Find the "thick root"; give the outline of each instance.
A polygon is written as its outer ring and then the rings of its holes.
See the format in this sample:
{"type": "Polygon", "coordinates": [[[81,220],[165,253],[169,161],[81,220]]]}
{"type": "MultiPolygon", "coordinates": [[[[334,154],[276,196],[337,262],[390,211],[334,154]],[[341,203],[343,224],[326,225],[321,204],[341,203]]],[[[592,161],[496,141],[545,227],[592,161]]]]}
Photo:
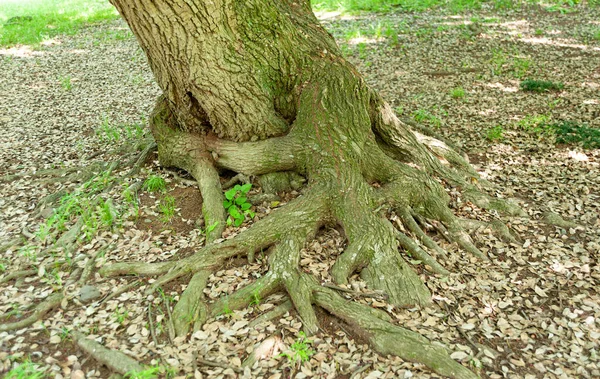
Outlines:
{"type": "Polygon", "coordinates": [[[12,323],[2,324],[0,326],[0,332],[21,329],[31,325],[45,316],[48,312],[57,307],[61,304],[61,302],[64,297],[63,293],[57,293],[50,296],[44,301],[37,306],[32,314],[28,317],[20,321],[12,323]]]}
{"type": "Polygon", "coordinates": [[[136,360],[128,356],[121,352],[109,349],[94,341],[89,339],[84,335],[76,331],[71,332],[74,341],[82,350],[91,356],[100,363],[107,366],[111,370],[124,375],[137,373],[143,370],[143,366],[139,364],[136,360]]]}
{"type": "Polygon", "coordinates": [[[193,275],[186,289],[182,294],[179,300],[173,310],[173,324],[176,337],[187,335],[192,325],[197,322],[203,322],[207,319],[208,308],[205,303],[203,291],[206,286],[209,277],[211,273],[210,271],[202,270],[193,275]]]}
{"type": "Polygon", "coordinates": [[[477,375],[450,358],[445,349],[439,346],[434,345],[425,338],[418,334],[394,325],[384,320],[373,316],[369,307],[353,302],[347,301],[331,290],[317,286],[313,291],[313,297],[316,304],[341,319],[354,328],[362,329],[362,335],[367,335],[371,345],[379,353],[385,355],[391,354],[399,356],[408,361],[422,363],[437,373],[445,377],[465,379],[476,379],[477,375]]]}

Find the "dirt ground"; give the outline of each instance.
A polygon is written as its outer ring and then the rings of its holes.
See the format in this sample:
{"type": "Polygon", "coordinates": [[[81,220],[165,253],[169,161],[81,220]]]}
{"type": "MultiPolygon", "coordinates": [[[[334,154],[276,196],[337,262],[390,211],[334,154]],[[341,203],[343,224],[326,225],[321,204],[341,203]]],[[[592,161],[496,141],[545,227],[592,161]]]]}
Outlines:
{"type": "MultiPolygon", "coordinates": [[[[441,264],[454,273],[446,278],[429,274],[413,261],[433,295],[433,306],[422,308],[398,309],[373,296],[355,299],[388,312],[400,324],[446,346],[455,359],[487,378],[599,378],[600,300],[597,287],[600,282],[600,149],[584,149],[576,144],[558,144],[543,125],[569,121],[600,129],[600,21],[594,12],[552,13],[533,9],[503,12],[484,10],[459,16],[433,11],[427,13],[350,16],[331,13],[318,15],[338,41],[346,56],[405,118],[431,126],[466,153],[481,175],[499,186],[497,196],[515,198],[527,213],[529,218],[508,217],[479,210],[451,189],[455,213],[482,221],[502,220],[518,237],[517,243],[504,243],[484,228],[473,235],[480,249],[492,259],[485,264],[432,234],[452,254],[441,264]],[[538,93],[524,92],[518,84],[529,77],[564,84],[561,90],[538,93]],[[579,225],[553,227],[542,221],[547,210],[579,225]]],[[[54,39],[33,50],[25,47],[0,50],[0,176],[14,175],[0,184],[0,324],[23,320],[32,313],[32,307],[57,291],[66,295],[60,306],[29,327],[0,332],[0,375],[27,360],[53,378],[107,378],[111,373],[84,353],[70,340],[75,329],[148,365],[161,366],[161,377],[320,378],[439,378],[424,366],[376,354],[344,325],[334,323],[322,312],[323,332],[302,342],[301,323],[293,311],[255,325],[250,322],[286,299],[282,294],[258,300],[248,309],[224,313],[184,340],[169,341],[166,330],[169,311],[187,282],[174,283],[153,296],[143,294],[153,278],[121,277],[104,279],[95,271],[106,264],[123,261],[163,261],[187,256],[204,243],[203,231],[196,226],[202,199],[180,173],[164,170],[152,155],[139,173],[102,193],[103,205],[111,199],[116,213],[110,226],[84,225],[80,242],[70,249],[54,249],[43,229],[60,203],[39,208],[44,197],[59,191],[75,194],[82,185],[41,175],[42,170],[84,167],[96,162],[130,160],[137,137],[148,134],[141,128],[159,92],[142,53],[123,21],[89,28],[75,36],[54,39]],[[127,201],[123,189],[155,174],[167,181],[165,191],[150,192],[142,186],[138,199],[127,201]],[[258,345],[265,348],[265,358],[241,370],[241,363],[258,345]],[[294,362],[295,342],[308,346],[310,359],[294,362]],[[86,302],[80,297],[83,286],[92,286],[97,295],[86,302]],[[94,269],[83,283],[77,277],[90,261],[94,269]],[[167,196],[174,199],[174,217],[168,217],[165,207],[167,196]],[[12,279],[7,276],[19,270],[32,270],[31,275],[12,279]],[[205,360],[219,362],[222,367],[207,367],[205,360]]],[[[328,271],[346,242],[336,229],[325,229],[303,250],[302,267],[325,283],[332,281],[328,271]]],[[[266,259],[260,255],[254,263],[233,261],[210,277],[205,296],[212,302],[249,283],[266,271],[266,259]]],[[[259,218],[299,193],[292,193],[275,202],[253,204],[259,218]]],[[[368,291],[356,274],[349,285],[354,291],[368,291]]],[[[64,222],[67,229],[77,220],[75,215],[64,222]]],[[[113,177],[122,177],[128,169],[121,169],[113,177]]],[[[87,204],[94,209],[105,209],[96,203],[87,204]]],[[[240,231],[228,228],[226,236],[240,231]]]]}

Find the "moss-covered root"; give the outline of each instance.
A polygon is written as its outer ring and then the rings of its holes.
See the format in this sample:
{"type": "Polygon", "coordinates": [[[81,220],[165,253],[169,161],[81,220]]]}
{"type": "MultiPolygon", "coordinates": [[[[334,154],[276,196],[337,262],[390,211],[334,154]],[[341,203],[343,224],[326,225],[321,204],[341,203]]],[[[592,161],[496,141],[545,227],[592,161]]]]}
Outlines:
{"type": "Polygon", "coordinates": [[[2,332],[24,328],[34,323],[39,320],[51,310],[59,306],[64,296],[62,293],[57,293],[50,296],[44,301],[35,307],[34,311],[31,315],[24,319],[16,322],[3,324],[0,325],[0,332],[2,332]]]}
{"type": "Polygon", "coordinates": [[[134,359],[121,352],[105,348],[104,346],[88,338],[83,334],[73,330],[72,335],[75,342],[80,348],[100,363],[105,365],[112,370],[124,375],[139,372],[143,370],[143,366],[134,359]]]}
{"type": "Polygon", "coordinates": [[[193,275],[186,288],[173,310],[172,314],[173,318],[172,321],[176,337],[185,336],[189,331],[191,326],[199,320],[205,320],[209,309],[204,301],[204,296],[203,291],[206,285],[211,272],[207,270],[201,270],[193,275]]]}
{"type": "Polygon", "coordinates": [[[345,231],[349,241],[348,246],[343,254],[338,257],[331,271],[332,277],[337,284],[347,284],[347,279],[354,271],[360,271],[362,277],[371,288],[382,291],[387,294],[391,303],[400,306],[419,304],[424,305],[430,303],[430,293],[424,284],[418,276],[399,254],[395,230],[389,221],[379,216],[366,206],[360,206],[368,203],[350,200],[340,205],[337,216],[345,231]]]}
{"type": "Polygon", "coordinates": [[[437,373],[445,377],[461,379],[476,379],[477,375],[450,358],[446,350],[439,346],[434,345],[421,335],[394,325],[385,320],[374,316],[369,307],[346,300],[331,290],[320,286],[314,286],[313,291],[313,297],[315,304],[325,309],[330,313],[338,317],[350,325],[361,335],[366,335],[372,347],[379,353],[383,355],[396,355],[407,361],[422,363],[437,373]]]}

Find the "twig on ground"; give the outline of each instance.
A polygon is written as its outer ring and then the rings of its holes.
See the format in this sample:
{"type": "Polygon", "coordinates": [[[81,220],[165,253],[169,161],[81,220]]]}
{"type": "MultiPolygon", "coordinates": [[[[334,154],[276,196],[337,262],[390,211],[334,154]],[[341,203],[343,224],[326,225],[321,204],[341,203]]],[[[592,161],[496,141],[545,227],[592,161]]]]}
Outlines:
{"type": "Polygon", "coordinates": [[[149,326],[151,334],[154,344],[155,347],[158,348],[158,344],[152,316],[152,302],[150,301],[148,305],[148,310],[149,326]]]}

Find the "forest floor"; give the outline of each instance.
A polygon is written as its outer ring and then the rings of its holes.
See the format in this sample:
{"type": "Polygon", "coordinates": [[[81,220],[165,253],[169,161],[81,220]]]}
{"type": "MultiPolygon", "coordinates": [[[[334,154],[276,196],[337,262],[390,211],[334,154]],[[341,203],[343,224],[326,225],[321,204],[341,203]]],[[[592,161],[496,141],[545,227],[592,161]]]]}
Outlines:
{"type": "MultiPolygon", "coordinates": [[[[185,257],[204,244],[203,230],[193,225],[200,214],[201,199],[195,186],[159,166],[153,154],[138,174],[125,179],[126,168],[88,178],[87,186],[44,176],[42,170],[84,167],[96,162],[122,162],[136,156],[135,143],[147,135],[145,121],[159,93],[142,51],[122,20],[88,28],[73,36],[55,38],[34,49],[24,46],[0,50],[0,174],[14,177],[0,185],[0,326],[29,317],[33,307],[53,293],[65,293],[65,299],[42,319],[25,328],[0,332],[0,375],[29,369],[57,378],[107,378],[111,373],[72,342],[76,330],[159,370],[159,377],[328,378],[437,378],[424,366],[377,354],[321,313],[323,333],[303,339],[300,322],[293,311],[257,325],[250,322],[285,299],[280,295],[256,300],[250,308],[223,313],[186,339],[168,341],[169,310],[187,282],[173,283],[154,295],[143,295],[152,280],[136,277],[102,278],[96,270],[116,261],[161,261],[185,257]],[[72,246],[53,250],[53,243],[80,219],[80,239],[72,246]],[[241,363],[258,345],[265,349],[265,358],[242,370],[241,363]],[[124,188],[151,179],[158,187],[143,186],[133,198],[124,188]],[[63,200],[40,207],[43,198],[63,189],[63,200]],[[29,269],[29,275],[7,280],[10,273],[29,269]],[[206,361],[218,362],[222,367],[206,366],[206,361]],[[93,270],[79,280],[85,267],[93,270]]],[[[433,295],[433,304],[426,308],[397,309],[376,298],[361,297],[356,300],[387,311],[399,324],[446,346],[453,358],[488,378],[600,378],[600,266],[600,24],[596,13],[582,9],[574,13],[547,12],[533,9],[514,11],[481,11],[452,16],[439,11],[405,14],[347,16],[331,13],[319,15],[347,56],[403,117],[431,126],[462,149],[482,176],[500,186],[498,196],[515,198],[530,217],[511,218],[483,211],[459,199],[452,204],[457,214],[481,220],[501,219],[519,238],[518,243],[504,243],[485,229],[472,236],[492,260],[485,264],[433,235],[453,255],[442,264],[454,273],[444,278],[420,271],[433,295]],[[527,78],[561,83],[563,88],[536,93],[524,91],[519,85],[527,78]],[[550,210],[580,226],[558,228],[542,222],[544,212],[550,210]],[[586,137],[584,144],[565,140],[560,131],[574,138],[586,137]]],[[[302,251],[302,267],[325,283],[331,281],[329,269],[346,242],[336,229],[325,229],[302,251]]],[[[205,293],[210,302],[223,297],[266,272],[266,259],[258,256],[255,263],[233,262],[211,276],[205,293]]],[[[284,194],[279,201],[253,205],[260,218],[299,193],[284,194]]],[[[350,289],[365,290],[359,276],[352,277],[350,289]]],[[[227,228],[226,237],[250,226],[249,220],[240,228],[227,228]]],[[[250,194],[261,193],[256,184],[250,194]]]]}

